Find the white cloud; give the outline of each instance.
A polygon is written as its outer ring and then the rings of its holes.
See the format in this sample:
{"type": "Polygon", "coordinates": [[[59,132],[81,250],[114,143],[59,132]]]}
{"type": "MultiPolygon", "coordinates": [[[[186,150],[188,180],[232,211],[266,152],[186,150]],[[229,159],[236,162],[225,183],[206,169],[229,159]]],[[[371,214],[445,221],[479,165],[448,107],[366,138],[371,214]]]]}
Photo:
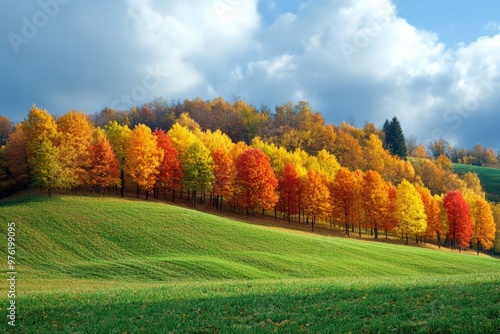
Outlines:
{"type": "MultiPolygon", "coordinates": [[[[18,93],[16,103],[27,107],[34,101],[58,113],[74,108],[95,112],[115,99],[122,99],[123,94],[136,95],[134,102],[142,102],[142,92],[146,89],[146,101],[160,95],[169,98],[209,98],[220,95],[226,98],[238,96],[256,105],[266,103],[270,108],[290,100],[306,99],[332,123],[339,123],[350,115],[361,121],[369,120],[381,125],[384,120],[395,115],[400,119],[407,134],[414,134],[423,140],[442,135],[472,144],[488,141],[479,139],[480,135],[497,131],[477,131],[473,128],[486,119],[488,124],[498,124],[496,113],[500,108],[500,44],[499,23],[491,22],[484,28],[497,35],[481,37],[471,44],[445,46],[435,33],[418,29],[399,16],[392,0],[304,0],[295,13],[279,12],[280,4],[272,0],[260,4],[264,13],[258,13],[259,0],[194,0],[190,1],[130,0],[120,3],[72,2],[42,31],[15,58],[11,50],[0,50],[7,58],[5,63],[14,64],[6,68],[0,82],[5,91],[18,93]],[[155,68],[161,76],[156,85],[146,79],[148,68],[155,68]],[[268,17],[262,5],[274,13],[268,17]]],[[[5,31],[19,30],[21,21],[14,18],[0,22],[5,31]]],[[[20,17],[31,14],[22,10],[23,4],[13,4],[4,12],[13,12],[20,17]]],[[[13,109],[3,101],[3,110],[13,109]]]]}
{"type": "Polygon", "coordinates": [[[171,94],[189,94],[205,86],[211,78],[207,77],[206,72],[224,65],[224,62],[239,54],[248,47],[248,43],[255,29],[259,28],[259,18],[256,8],[257,1],[238,1],[220,0],[208,2],[200,0],[187,2],[181,1],[171,1],[164,3],[152,0],[128,0],[128,14],[137,33],[137,41],[145,50],[151,54],[151,61],[163,67],[165,72],[171,73],[162,88],[171,94]]]}

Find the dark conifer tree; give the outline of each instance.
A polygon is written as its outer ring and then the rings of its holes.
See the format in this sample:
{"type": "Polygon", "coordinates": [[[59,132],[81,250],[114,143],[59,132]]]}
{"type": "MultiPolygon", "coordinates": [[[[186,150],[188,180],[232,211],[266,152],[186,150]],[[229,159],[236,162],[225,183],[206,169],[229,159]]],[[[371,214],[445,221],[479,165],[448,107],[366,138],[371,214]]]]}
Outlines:
{"type": "Polygon", "coordinates": [[[383,126],[383,130],[385,134],[384,143],[384,147],[389,150],[391,154],[396,155],[403,159],[407,158],[407,150],[404,135],[399,121],[395,115],[390,122],[386,120],[383,126]]]}

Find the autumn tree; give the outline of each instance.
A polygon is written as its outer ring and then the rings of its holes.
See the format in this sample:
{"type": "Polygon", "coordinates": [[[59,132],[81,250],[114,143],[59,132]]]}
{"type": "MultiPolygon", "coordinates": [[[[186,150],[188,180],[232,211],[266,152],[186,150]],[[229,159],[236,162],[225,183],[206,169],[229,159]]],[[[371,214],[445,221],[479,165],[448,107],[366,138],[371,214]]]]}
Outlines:
{"type": "Polygon", "coordinates": [[[303,198],[304,213],[309,220],[310,217],[312,231],[314,232],[317,217],[325,217],[330,211],[329,197],[330,198],[329,190],[326,184],[326,180],[317,173],[310,170],[303,179],[304,185],[302,198],[303,198]]]}
{"type": "Polygon", "coordinates": [[[210,152],[202,142],[198,140],[189,147],[181,163],[186,185],[192,193],[194,207],[196,208],[198,191],[201,191],[204,196],[205,190],[210,188],[214,179],[213,172],[213,160],[210,154],[210,152]]]}
{"type": "Polygon", "coordinates": [[[380,229],[382,229],[385,233],[385,237],[387,241],[388,237],[388,233],[393,230],[397,227],[399,223],[397,213],[397,188],[393,184],[389,183],[387,184],[388,198],[387,205],[387,209],[385,213],[385,218],[381,221],[380,225],[380,229]]]}
{"type": "Polygon", "coordinates": [[[88,171],[90,163],[89,151],[89,147],[92,141],[92,135],[94,130],[89,120],[89,116],[81,112],[71,111],[57,119],[57,126],[60,134],[59,143],[59,148],[61,152],[61,161],[63,168],[64,177],[69,187],[74,188],[84,184],[88,183],[88,171]]]}
{"type": "Polygon", "coordinates": [[[6,145],[5,144],[4,156],[6,160],[6,165],[11,181],[16,184],[21,184],[28,185],[30,177],[28,158],[26,147],[26,137],[24,131],[24,126],[18,124],[15,128],[14,132],[9,136],[6,145]]]}
{"type": "Polygon", "coordinates": [[[126,171],[137,185],[137,197],[140,197],[140,190],[143,189],[146,191],[146,199],[148,199],[149,193],[153,189],[156,182],[156,178],[159,172],[160,163],[163,158],[163,151],[158,149],[156,138],[149,127],[140,123],[134,128],[129,137],[126,153],[126,171]]]}
{"type": "Polygon", "coordinates": [[[124,197],[125,185],[125,174],[127,159],[127,150],[130,136],[132,132],[127,125],[121,125],[116,121],[112,121],[104,128],[108,139],[113,149],[116,154],[119,164],[121,185],[120,187],[121,197],[124,197]]]}
{"type": "Polygon", "coordinates": [[[63,168],[60,161],[60,150],[48,139],[43,139],[35,149],[34,156],[28,161],[32,167],[31,171],[32,177],[32,182],[34,186],[39,186],[47,191],[50,198],[53,189],[64,186],[63,180],[61,176],[63,172],[63,168]]]}
{"type": "Polygon", "coordinates": [[[221,149],[217,149],[212,155],[214,166],[213,174],[214,176],[214,181],[212,185],[212,190],[215,198],[214,203],[218,211],[222,212],[222,210],[224,199],[232,199],[234,192],[234,184],[236,173],[235,165],[231,155],[227,150],[221,149]]]}
{"type": "Polygon", "coordinates": [[[8,138],[11,133],[13,132],[14,128],[14,124],[8,117],[2,116],[0,114],[0,147],[6,144],[8,138]]]}
{"type": "Polygon", "coordinates": [[[183,175],[182,173],[181,162],[178,158],[178,152],[175,148],[171,139],[165,132],[164,130],[157,129],[153,132],[156,138],[158,148],[162,153],[163,158],[160,162],[160,165],[158,171],[157,180],[155,186],[155,198],[159,198],[158,190],[161,186],[166,190],[172,191],[172,200],[175,200],[175,190],[180,184],[183,175]]]}
{"type": "Polygon", "coordinates": [[[416,158],[423,159],[429,159],[429,155],[424,145],[423,144],[419,144],[416,148],[413,156],[416,158]]]}
{"type": "Polygon", "coordinates": [[[5,154],[5,145],[1,145],[3,146],[0,146],[0,189],[2,192],[2,198],[6,198],[6,191],[9,187],[11,185],[9,180],[8,173],[7,162],[5,154]]]}
{"type": "Polygon", "coordinates": [[[467,188],[474,192],[477,196],[484,197],[485,193],[482,187],[481,182],[476,172],[468,172],[464,174],[460,177],[466,182],[467,188]]]}
{"type": "Polygon", "coordinates": [[[472,223],[470,209],[461,192],[457,191],[452,191],[447,193],[443,200],[444,207],[446,208],[449,229],[448,232],[448,238],[451,243],[452,250],[457,247],[460,249],[468,247],[474,234],[474,229],[472,223]]]}
{"type": "Polygon", "coordinates": [[[449,156],[449,151],[450,153],[451,146],[447,140],[441,137],[441,138],[434,140],[428,145],[429,149],[431,152],[433,157],[436,158],[442,155],[447,156],[449,156]]]}
{"type": "Polygon", "coordinates": [[[492,211],[489,203],[481,196],[469,191],[465,197],[471,212],[471,217],[474,228],[474,234],[473,239],[476,241],[477,249],[478,254],[481,247],[486,250],[490,249],[493,245],[496,233],[496,227],[492,211]]]}
{"type": "Polygon", "coordinates": [[[40,144],[43,140],[47,140],[51,142],[52,146],[57,146],[60,135],[58,131],[56,122],[52,115],[49,114],[47,110],[39,108],[35,105],[33,105],[29,112],[27,119],[20,125],[23,131],[25,140],[26,154],[28,160],[32,159],[36,154],[36,152],[40,144]]]}
{"type": "Polygon", "coordinates": [[[440,248],[441,244],[441,235],[443,235],[441,220],[440,206],[437,198],[431,194],[431,192],[425,187],[421,185],[418,185],[414,188],[419,192],[422,202],[424,205],[425,211],[427,218],[427,228],[425,232],[425,238],[432,238],[437,237],[437,243],[440,248]]]}
{"type": "Polygon", "coordinates": [[[89,148],[89,171],[88,169],[89,182],[93,189],[97,186],[102,195],[102,189],[114,185],[118,182],[120,170],[118,160],[107,137],[102,129],[98,128],[95,132],[93,141],[89,148]]]}
{"type": "Polygon", "coordinates": [[[396,210],[396,214],[398,221],[397,231],[401,233],[402,237],[405,236],[406,244],[408,244],[408,235],[411,233],[416,234],[418,242],[418,235],[425,232],[427,228],[427,216],[425,212],[425,208],[419,193],[412,184],[405,180],[404,180],[397,186],[396,210]]]}
{"type": "Polygon", "coordinates": [[[365,214],[366,224],[374,233],[375,239],[378,239],[378,228],[380,223],[386,216],[388,196],[387,187],[385,182],[382,177],[378,172],[369,170],[364,174],[361,189],[361,199],[365,214]]]}
{"type": "Polygon", "coordinates": [[[365,162],[364,167],[367,170],[373,170],[383,174],[385,165],[388,158],[388,153],[383,147],[382,142],[378,136],[374,134],[371,134],[365,145],[363,149],[365,162]]]}
{"type": "Polygon", "coordinates": [[[271,166],[270,159],[265,153],[258,149],[254,148],[249,148],[238,157],[235,164],[237,172],[235,182],[236,189],[240,205],[246,209],[247,215],[249,209],[263,208],[264,209],[273,209],[279,199],[277,192],[278,180],[271,166]]]}
{"type": "Polygon", "coordinates": [[[349,235],[350,226],[355,222],[356,214],[356,203],[358,195],[358,183],[353,173],[343,166],[338,171],[333,182],[332,183],[330,188],[331,192],[331,205],[334,216],[338,218],[340,222],[344,224],[346,234],[349,235]]]}
{"type": "Polygon", "coordinates": [[[298,174],[294,166],[289,163],[285,167],[279,181],[280,206],[283,211],[284,212],[289,223],[291,222],[291,216],[297,214],[299,209],[299,182],[300,182],[298,174]]]}
{"type": "Polygon", "coordinates": [[[363,164],[363,156],[362,147],[359,141],[352,133],[353,131],[353,127],[343,122],[340,127],[336,133],[337,133],[334,145],[333,152],[336,157],[341,165],[350,169],[351,170],[361,169],[363,164]]]}

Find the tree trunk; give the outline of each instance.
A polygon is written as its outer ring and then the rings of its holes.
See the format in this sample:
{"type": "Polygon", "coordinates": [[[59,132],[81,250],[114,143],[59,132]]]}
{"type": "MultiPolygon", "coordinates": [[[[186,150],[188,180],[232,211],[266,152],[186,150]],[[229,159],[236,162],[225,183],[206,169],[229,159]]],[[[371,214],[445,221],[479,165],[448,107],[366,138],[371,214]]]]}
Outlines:
{"type": "Polygon", "coordinates": [[[122,168],[121,173],[121,177],[120,175],[121,181],[121,187],[120,191],[122,199],[124,197],[125,181],[124,175],[124,171],[122,168]]]}

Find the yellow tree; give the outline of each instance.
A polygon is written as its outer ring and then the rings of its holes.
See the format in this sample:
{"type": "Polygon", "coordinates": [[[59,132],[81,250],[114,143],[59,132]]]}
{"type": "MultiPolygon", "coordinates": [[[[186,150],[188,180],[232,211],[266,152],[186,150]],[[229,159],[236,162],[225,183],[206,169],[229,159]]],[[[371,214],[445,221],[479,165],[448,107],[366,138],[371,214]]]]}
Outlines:
{"type": "Polygon", "coordinates": [[[148,199],[149,192],[153,189],[156,182],[156,177],[159,172],[159,167],[163,157],[163,151],[158,148],[156,138],[153,134],[150,128],[143,124],[138,124],[133,130],[130,136],[127,149],[126,158],[126,171],[127,173],[137,185],[137,197],[140,197],[140,190],[143,189],[146,191],[146,199],[148,199]]]}
{"type": "Polygon", "coordinates": [[[421,198],[424,205],[425,211],[427,218],[427,228],[425,232],[425,238],[432,238],[437,237],[438,246],[440,247],[440,236],[442,235],[441,216],[440,207],[438,199],[430,193],[429,189],[421,185],[416,185],[415,188],[419,193],[421,198]]]}
{"type": "Polygon", "coordinates": [[[317,155],[317,160],[321,169],[319,173],[325,175],[328,181],[334,181],[336,174],[341,167],[337,160],[335,156],[324,149],[320,150],[317,155]]]}
{"type": "Polygon", "coordinates": [[[202,191],[203,197],[204,198],[205,190],[210,187],[214,180],[213,171],[213,165],[214,163],[209,151],[201,141],[197,140],[187,151],[181,163],[183,174],[185,178],[185,182],[188,188],[192,193],[194,207],[196,208],[198,191],[202,191]]]}
{"type": "Polygon", "coordinates": [[[65,188],[68,184],[63,171],[61,161],[61,154],[58,145],[60,141],[60,136],[55,119],[45,110],[39,108],[35,105],[33,105],[26,120],[20,124],[24,138],[26,158],[29,173],[33,184],[47,189],[50,197],[53,188],[65,188]]]}
{"type": "Polygon", "coordinates": [[[49,140],[55,147],[59,140],[59,134],[56,122],[52,115],[49,114],[47,110],[39,108],[34,104],[30,110],[27,118],[21,125],[24,134],[27,160],[29,160],[34,157],[40,144],[44,140],[49,140]]]}
{"type": "Polygon", "coordinates": [[[46,189],[50,198],[53,189],[61,187],[64,185],[64,179],[61,177],[63,170],[60,160],[60,150],[48,139],[43,139],[39,144],[34,153],[36,154],[29,160],[32,167],[31,174],[32,172],[32,181],[33,185],[46,189]]]}
{"type": "Polygon", "coordinates": [[[374,134],[371,134],[364,147],[363,147],[365,163],[365,168],[368,170],[373,170],[383,174],[386,160],[389,155],[387,151],[383,147],[382,142],[378,136],[374,134]]]}
{"type": "Polygon", "coordinates": [[[481,245],[484,250],[490,249],[493,245],[496,233],[496,226],[491,208],[488,202],[483,198],[470,190],[464,194],[464,196],[470,209],[472,222],[474,226],[474,233],[473,240],[475,240],[477,245],[477,252],[479,253],[481,245]]]}
{"type": "Polygon", "coordinates": [[[425,212],[425,208],[419,193],[412,184],[405,180],[404,180],[397,186],[396,210],[396,214],[398,221],[397,231],[401,233],[401,235],[406,237],[406,244],[408,244],[408,233],[415,233],[417,242],[418,242],[418,235],[425,232],[427,227],[427,217],[425,212]]]}
{"type": "Polygon", "coordinates": [[[469,189],[479,196],[484,198],[485,194],[485,193],[482,187],[481,182],[476,172],[467,172],[461,176],[462,180],[464,180],[466,184],[468,189],[469,189]]]}
{"type": "Polygon", "coordinates": [[[72,188],[88,183],[88,172],[90,165],[90,161],[89,148],[92,142],[92,136],[94,129],[89,120],[89,116],[81,112],[71,111],[57,119],[57,124],[60,135],[60,143],[59,147],[61,152],[61,157],[64,175],[69,187],[72,188]]]}

